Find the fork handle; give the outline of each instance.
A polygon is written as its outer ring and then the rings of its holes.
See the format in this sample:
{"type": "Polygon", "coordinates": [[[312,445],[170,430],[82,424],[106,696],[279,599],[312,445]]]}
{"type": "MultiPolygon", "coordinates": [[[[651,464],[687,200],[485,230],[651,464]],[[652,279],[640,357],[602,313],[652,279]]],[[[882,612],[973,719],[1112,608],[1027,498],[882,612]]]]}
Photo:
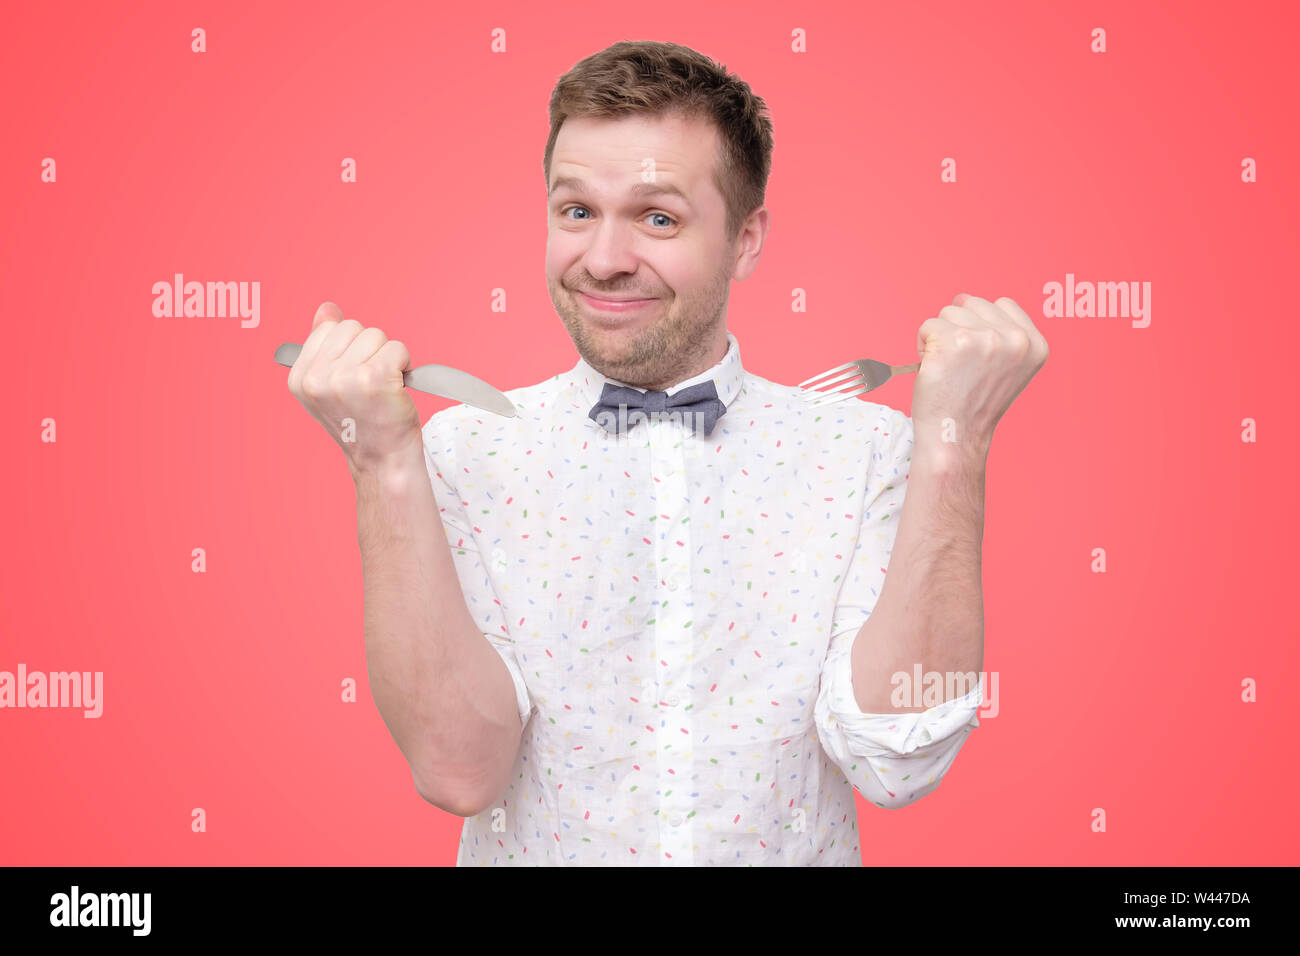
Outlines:
{"type": "Polygon", "coordinates": [[[899,366],[891,367],[892,374],[900,374],[914,372],[918,371],[921,365],[920,361],[912,364],[904,366],[899,366]]]}

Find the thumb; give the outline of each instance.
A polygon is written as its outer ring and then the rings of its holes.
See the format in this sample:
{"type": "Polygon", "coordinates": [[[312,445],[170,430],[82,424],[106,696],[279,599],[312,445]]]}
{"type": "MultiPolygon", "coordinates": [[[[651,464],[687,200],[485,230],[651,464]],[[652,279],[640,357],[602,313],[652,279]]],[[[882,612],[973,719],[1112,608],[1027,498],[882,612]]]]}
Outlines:
{"type": "Polygon", "coordinates": [[[322,323],[328,321],[339,322],[343,320],[343,314],[340,308],[335,304],[331,302],[325,302],[320,305],[315,313],[311,327],[313,331],[322,323]]]}
{"type": "Polygon", "coordinates": [[[918,357],[924,358],[927,343],[930,338],[935,335],[939,327],[943,320],[938,317],[927,318],[918,328],[917,339],[917,347],[918,357]]]}

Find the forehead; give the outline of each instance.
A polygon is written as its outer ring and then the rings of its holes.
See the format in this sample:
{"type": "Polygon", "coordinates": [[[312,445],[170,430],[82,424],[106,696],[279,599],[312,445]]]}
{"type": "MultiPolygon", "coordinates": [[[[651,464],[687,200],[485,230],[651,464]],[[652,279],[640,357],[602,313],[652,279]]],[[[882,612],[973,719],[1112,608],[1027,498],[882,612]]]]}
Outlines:
{"type": "Polygon", "coordinates": [[[651,168],[688,192],[702,191],[710,183],[715,169],[719,140],[716,128],[706,119],[674,115],[654,116],[633,115],[614,119],[576,117],[566,119],[560,128],[552,154],[549,186],[561,178],[576,178],[591,184],[604,184],[616,189],[642,180],[642,173],[651,168]]]}

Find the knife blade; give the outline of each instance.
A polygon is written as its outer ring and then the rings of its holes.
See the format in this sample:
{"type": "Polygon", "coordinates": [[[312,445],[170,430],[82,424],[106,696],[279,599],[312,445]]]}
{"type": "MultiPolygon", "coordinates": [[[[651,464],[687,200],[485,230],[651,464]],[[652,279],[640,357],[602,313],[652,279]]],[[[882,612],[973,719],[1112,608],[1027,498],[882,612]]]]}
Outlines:
{"type": "MultiPolygon", "coordinates": [[[[517,411],[511,401],[499,390],[470,373],[448,366],[436,364],[425,364],[404,372],[403,379],[406,385],[417,390],[458,401],[504,417],[517,417],[517,411]]],[[[275,351],[275,361],[282,366],[292,367],[301,353],[302,345],[294,343],[283,343],[275,351]]]]}

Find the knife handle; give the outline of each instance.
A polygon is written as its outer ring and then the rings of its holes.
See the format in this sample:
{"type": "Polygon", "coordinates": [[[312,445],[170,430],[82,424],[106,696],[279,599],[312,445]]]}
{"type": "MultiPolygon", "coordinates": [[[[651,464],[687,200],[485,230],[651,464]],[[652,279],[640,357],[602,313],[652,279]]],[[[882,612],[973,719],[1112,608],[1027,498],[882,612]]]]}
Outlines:
{"type": "MultiPolygon", "coordinates": [[[[512,418],[518,415],[517,409],[506,395],[486,382],[460,370],[436,364],[426,364],[403,372],[403,382],[405,386],[434,396],[452,399],[500,416],[512,418]],[[456,384],[447,384],[447,375],[451,375],[456,384]],[[423,386],[417,383],[421,381],[426,382],[423,386]]],[[[301,354],[303,345],[294,343],[284,343],[276,348],[275,361],[283,366],[292,368],[301,354]]]]}
{"type": "MultiPolygon", "coordinates": [[[[292,343],[282,343],[276,350],[274,358],[277,363],[290,368],[295,364],[303,348],[302,344],[292,343]]],[[[403,375],[404,384],[411,388],[431,394],[435,394],[411,384],[411,371],[407,370],[403,375]]]]}

